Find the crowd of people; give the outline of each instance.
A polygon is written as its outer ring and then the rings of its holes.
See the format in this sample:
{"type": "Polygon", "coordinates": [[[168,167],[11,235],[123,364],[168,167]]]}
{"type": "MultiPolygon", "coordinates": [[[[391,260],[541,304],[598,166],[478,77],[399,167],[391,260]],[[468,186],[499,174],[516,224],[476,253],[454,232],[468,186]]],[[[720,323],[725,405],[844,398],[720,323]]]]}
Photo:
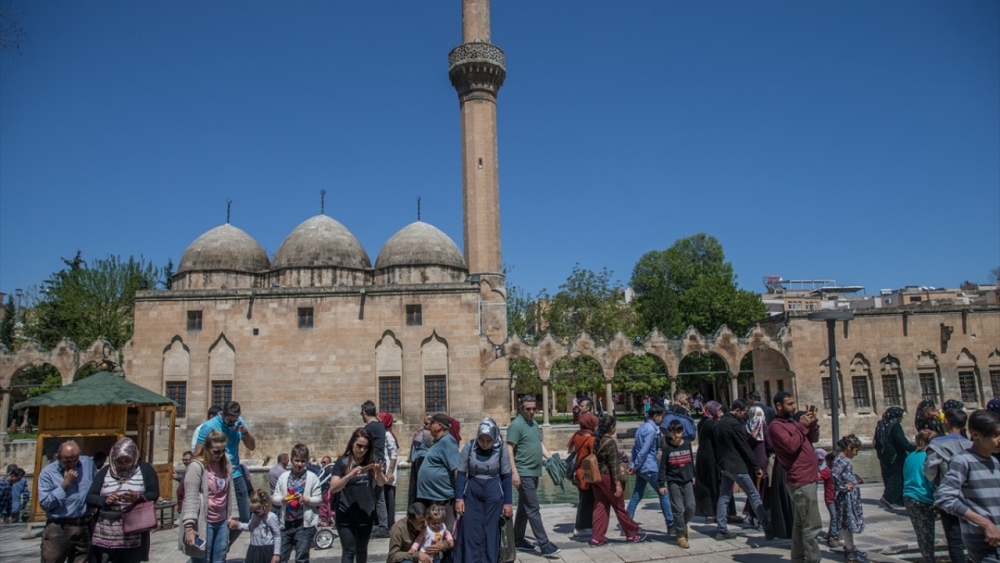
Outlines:
{"type": "MultiPolygon", "coordinates": [[[[716,401],[706,401],[696,425],[688,393],[677,391],[668,407],[651,403],[628,454],[620,449],[615,415],[595,416],[593,402],[584,396],[577,400],[579,430],[568,440],[566,467],[546,449],[536,417],[537,401],[529,395],[518,400],[518,413],[504,434],[492,419],[484,419],[464,442],[458,421],[444,413],[429,414],[411,441],[406,517],[396,522],[394,512],[399,443],[392,430],[393,415],[378,412],[370,400],[360,406],[361,424],[351,435],[341,456],[312,464],[308,445],[298,444],[279,456],[269,475],[269,490],[255,490],[239,457],[239,443],[251,448],[256,444],[236,402],[227,403],[200,426],[178,472],[179,548],[195,562],[224,562],[238,534],[251,533],[245,562],[259,563],[307,562],[319,527],[336,527],[344,563],[366,563],[371,538],[389,538],[388,563],[493,562],[509,560],[508,547],[552,557],[561,551],[546,533],[538,499],[539,479],[558,466],[579,490],[573,535],[599,547],[607,543],[612,510],[626,543],[647,540],[634,516],[648,486],[652,488],[672,542],[690,548],[690,522],[698,516],[715,525],[715,540],[734,539],[730,524],[741,523],[761,530],[766,538],[790,538],[792,562],[820,562],[820,539],[833,548],[842,547],[846,561],[865,563],[868,557],[854,543],[865,528],[860,479],[851,462],[862,447],[856,435],[843,436],[830,452],[812,446],[819,440],[818,416],[813,405],[800,410],[793,396],[782,390],[767,405],[756,392],[724,408],[716,401]],[[738,512],[733,493],[737,486],[746,494],[746,505],[738,512]],[[829,527],[823,532],[820,501],[830,513],[829,527]]],[[[911,522],[925,563],[934,561],[934,534],[939,513],[952,562],[1000,563],[1000,400],[994,398],[985,409],[967,413],[963,404],[950,400],[939,409],[926,400],[917,409],[912,443],[902,428],[903,409],[889,406],[875,429],[874,442],[885,487],[879,503],[888,510],[903,507],[911,522]]],[[[60,444],[55,460],[38,473],[39,504],[47,514],[41,549],[42,562],[90,561],[130,563],[149,560],[150,530],[141,517],[161,495],[157,475],[128,437],[113,446],[106,466],[98,467],[72,440],[60,444]]],[[[11,498],[24,473],[12,466],[0,486],[0,516],[9,517],[11,498]]]]}

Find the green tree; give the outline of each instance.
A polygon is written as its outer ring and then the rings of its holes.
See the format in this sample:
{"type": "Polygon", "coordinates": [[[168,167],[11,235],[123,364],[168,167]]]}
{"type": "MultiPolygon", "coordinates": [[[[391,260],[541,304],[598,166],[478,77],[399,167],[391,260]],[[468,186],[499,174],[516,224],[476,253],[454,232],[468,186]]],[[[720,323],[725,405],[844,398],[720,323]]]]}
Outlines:
{"type": "Polygon", "coordinates": [[[164,289],[168,290],[172,289],[172,278],[175,274],[174,269],[174,265],[172,259],[168,259],[166,266],[162,270],[162,279],[160,283],[164,289]]]}
{"type": "Polygon", "coordinates": [[[732,264],[726,260],[722,246],[715,237],[701,233],[680,239],[666,250],[648,252],[640,258],[633,270],[631,285],[636,293],[635,308],[639,317],[639,324],[646,330],[658,329],[669,337],[679,336],[691,325],[705,335],[711,335],[724,324],[738,334],[743,334],[757,321],[766,315],[766,308],[756,294],[738,288],[732,264]]]}
{"type": "Polygon", "coordinates": [[[153,288],[160,277],[160,270],[142,258],[123,260],[115,255],[95,260],[88,266],[78,253],[73,260],[63,260],[68,268],[54,274],[45,284],[42,297],[35,306],[34,321],[28,328],[28,335],[44,346],[51,347],[63,338],[67,338],[84,347],[99,337],[105,337],[116,349],[120,349],[132,336],[135,293],[141,285],[153,288]]]}
{"type": "Polygon", "coordinates": [[[0,341],[9,351],[15,351],[14,341],[16,318],[16,308],[14,303],[13,296],[9,296],[6,304],[4,308],[4,314],[2,319],[0,319],[0,341]]]}

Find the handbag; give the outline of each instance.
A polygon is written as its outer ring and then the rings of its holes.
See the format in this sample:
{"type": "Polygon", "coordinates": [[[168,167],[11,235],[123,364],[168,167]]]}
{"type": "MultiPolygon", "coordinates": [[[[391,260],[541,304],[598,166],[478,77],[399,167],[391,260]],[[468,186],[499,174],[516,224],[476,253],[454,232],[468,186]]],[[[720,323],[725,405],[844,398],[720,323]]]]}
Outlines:
{"type": "Polygon", "coordinates": [[[158,525],[155,512],[155,507],[153,502],[140,502],[132,505],[122,510],[122,525],[124,533],[130,534],[148,531],[153,529],[158,525]]]}
{"type": "Polygon", "coordinates": [[[501,517],[500,522],[500,547],[498,559],[498,563],[515,563],[517,556],[515,544],[514,524],[512,519],[501,517]]]}
{"type": "Polygon", "coordinates": [[[588,483],[592,484],[601,482],[602,479],[596,454],[592,453],[582,459],[579,466],[582,468],[583,480],[588,483]]]}

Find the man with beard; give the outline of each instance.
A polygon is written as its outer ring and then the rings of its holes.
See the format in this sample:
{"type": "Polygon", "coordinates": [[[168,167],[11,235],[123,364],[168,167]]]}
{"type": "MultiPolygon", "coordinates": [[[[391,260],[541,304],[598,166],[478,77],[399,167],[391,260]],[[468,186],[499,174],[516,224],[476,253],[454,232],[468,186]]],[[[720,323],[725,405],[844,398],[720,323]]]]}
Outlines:
{"type": "Polygon", "coordinates": [[[791,558],[792,563],[817,563],[822,559],[817,537],[822,527],[822,523],[817,496],[818,462],[812,443],[819,439],[819,431],[815,409],[813,405],[796,420],[797,407],[795,399],[791,394],[781,391],[774,396],[776,418],[769,428],[772,445],[777,461],[786,472],[786,487],[794,505],[794,520],[792,537],[791,558]]]}

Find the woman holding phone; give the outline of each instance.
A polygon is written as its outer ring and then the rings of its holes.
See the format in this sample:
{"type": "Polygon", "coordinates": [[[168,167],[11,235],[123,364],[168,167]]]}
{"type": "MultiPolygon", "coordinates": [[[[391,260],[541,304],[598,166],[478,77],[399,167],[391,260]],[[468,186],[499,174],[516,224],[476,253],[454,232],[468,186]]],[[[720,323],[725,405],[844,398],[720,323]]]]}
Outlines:
{"type": "Polygon", "coordinates": [[[187,469],[184,478],[185,496],[181,516],[180,549],[192,558],[192,563],[224,563],[228,549],[229,530],[239,528],[239,515],[232,475],[233,471],[226,453],[226,435],[214,429],[206,437],[200,459],[193,460],[187,469]]]}
{"type": "Polygon", "coordinates": [[[334,464],[330,484],[331,502],[337,515],[336,522],[342,546],[341,563],[366,563],[368,556],[368,545],[376,519],[376,507],[377,503],[376,488],[385,485],[385,463],[373,464],[374,454],[371,447],[373,440],[371,434],[364,428],[358,428],[353,433],[344,453],[334,464]]]}
{"type": "Polygon", "coordinates": [[[137,446],[131,438],[123,438],[113,446],[110,456],[111,463],[100,470],[93,480],[86,502],[99,510],[92,536],[91,555],[98,561],[114,563],[130,563],[149,560],[150,532],[125,533],[123,527],[123,512],[140,503],[153,502],[159,498],[159,484],[157,474],[151,465],[139,459],[137,446]]]}

